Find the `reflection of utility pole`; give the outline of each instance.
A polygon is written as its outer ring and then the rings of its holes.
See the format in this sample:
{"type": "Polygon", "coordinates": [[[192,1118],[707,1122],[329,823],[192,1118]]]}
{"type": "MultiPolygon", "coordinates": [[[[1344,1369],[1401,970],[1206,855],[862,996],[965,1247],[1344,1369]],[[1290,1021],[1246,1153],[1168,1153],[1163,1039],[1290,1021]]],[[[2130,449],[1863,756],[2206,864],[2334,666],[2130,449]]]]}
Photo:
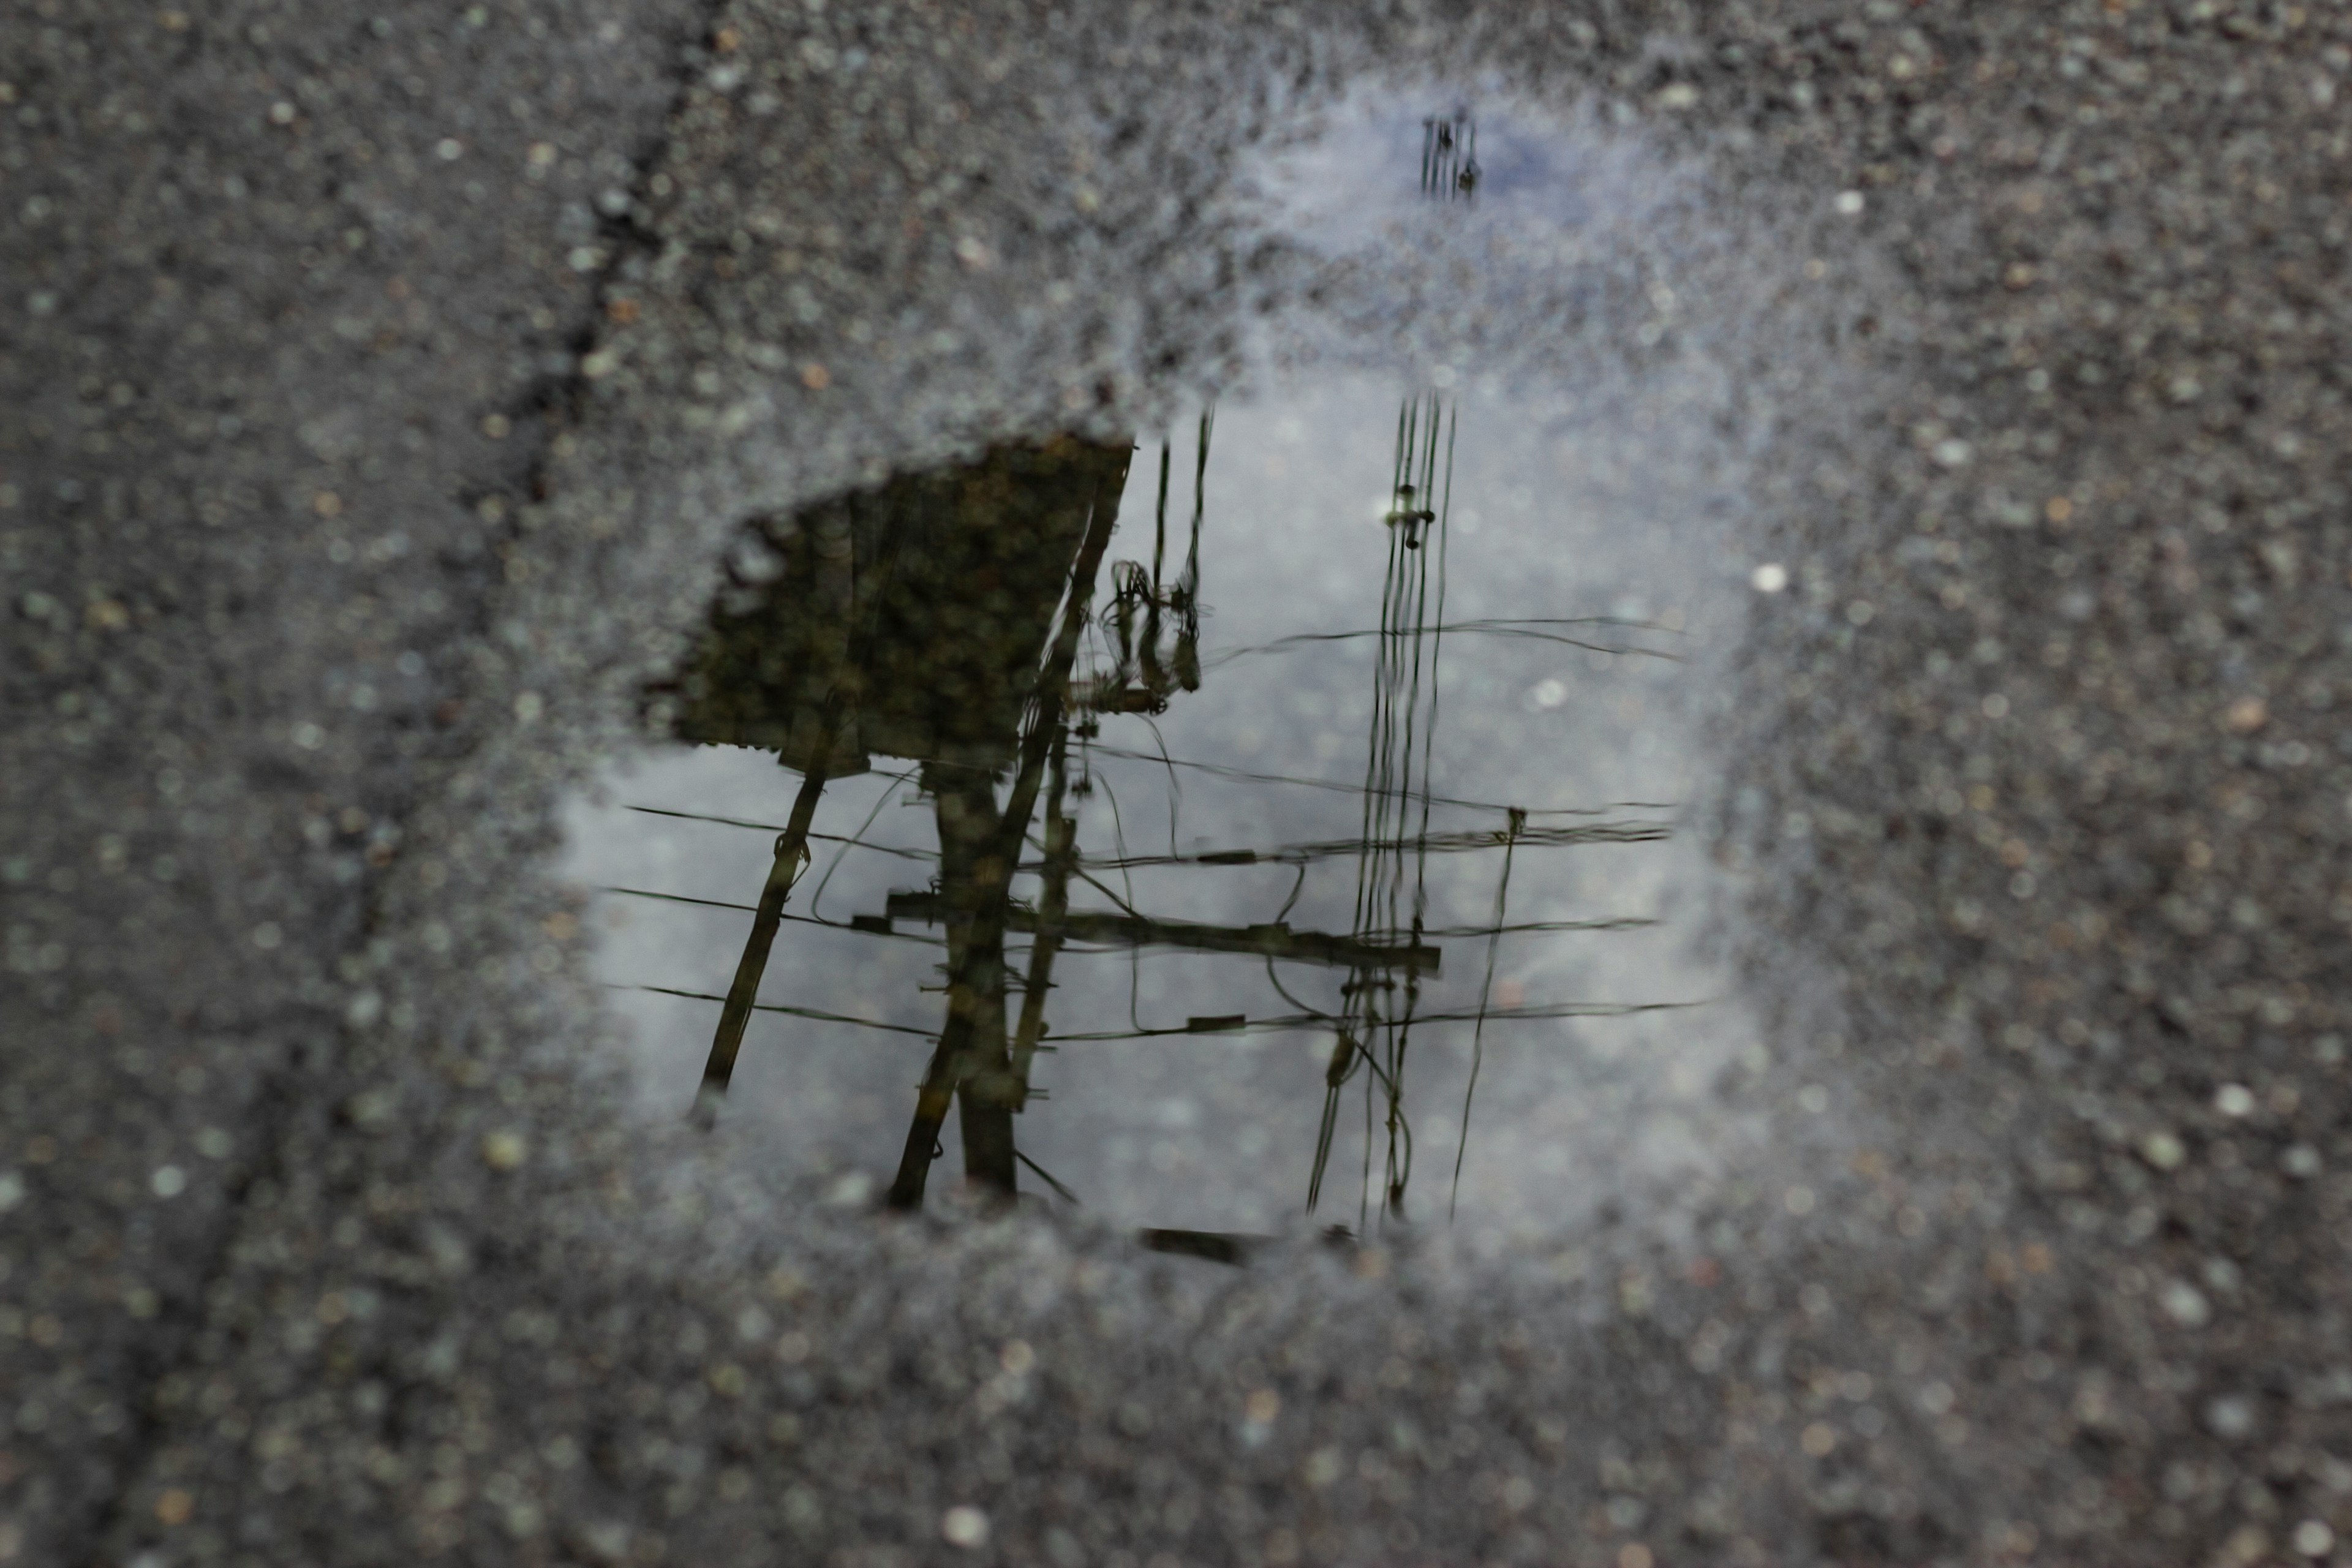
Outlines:
{"type": "Polygon", "coordinates": [[[1067,912],[1069,882],[1077,867],[1076,821],[1065,814],[1068,732],[1066,725],[1057,726],[1049,763],[1049,784],[1045,816],[1043,888],[1021,1014],[1009,1064],[1015,1089],[1016,1105],[1024,1108],[1029,1096],[1031,1065],[1045,1031],[1045,1006],[1052,984],[1052,970],[1062,942],[1061,924],[1067,912]]]}
{"type": "MultiPolygon", "coordinates": [[[[888,1200],[897,1208],[919,1207],[950,1100],[959,1092],[1000,1100],[1009,1119],[1016,1087],[1007,1063],[983,1075],[973,1038],[983,993],[996,997],[997,1050],[1002,1053],[1003,942],[1011,882],[1039,795],[1046,762],[1060,733],[1072,668],[1116,516],[1124,464],[1105,477],[1096,490],[1083,541],[1070,573],[1063,619],[1046,663],[1035,684],[1029,724],[1022,739],[1014,783],[1003,813],[974,857],[971,892],[963,901],[971,912],[961,962],[951,961],[947,1020],[919,1093],[917,1109],[888,1200]]],[[[1008,1193],[1014,1187],[1009,1121],[1004,1131],[1001,1164],[992,1148],[987,1171],[972,1170],[974,1176],[1008,1193]]],[[[991,1118],[1000,1107],[987,1105],[991,1118]]]]}
{"type": "Polygon", "coordinates": [[[958,1095],[967,1178],[1007,1193],[1014,1187],[1010,1079],[1004,1015],[1004,921],[993,907],[1003,902],[1010,872],[990,861],[999,827],[992,775],[982,768],[933,763],[923,768],[923,788],[934,795],[940,856],[940,883],[947,901],[950,1030],[963,1024],[963,1060],[951,1064],[958,1095]]]}
{"type": "MultiPolygon", "coordinates": [[[[1410,400],[1401,408],[1386,521],[1390,531],[1361,825],[1355,921],[1358,933],[1400,930],[1407,883],[1411,882],[1411,931],[1416,943],[1424,928],[1438,656],[1442,649],[1446,511],[1450,488],[1454,423],[1433,398],[1410,400]],[[1420,796],[1417,837],[1412,824],[1416,794],[1420,796]]],[[[1412,1132],[1404,1110],[1403,1070],[1421,987],[1420,971],[1405,965],[1401,984],[1390,964],[1364,964],[1350,970],[1326,1078],[1326,1096],[1307,1198],[1309,1213],[1317,1206],[1334,1140],[1341,1089],[1360,1069],[1385,1099],[1386,1158],[1382,1213],[1402,1216],[1412,1163],[1412,1132]]],[[[1368,1098],[1365,1158],[1368,1183],[1373,1121],[1368,1098]]]]}
{"type": "Polygon", "coordinates": [[[1423,195],[1444,200],[1473,201],[1481,173],[1475,155],[1475,122],[1472,117],[1459,111],[1448,117],[1423,119],[1424,142],[1421,169],[1421,189],[1423,195]]]}
{"type": "Polygon", "coordinates": [[[826,704],[822,731],[807,764],[786,829],[777,837],[772,868],[757,904],[753,923],[725,1002],[693,1110],[693,1120],[707,1130],[715,1121],[718,1100],[725,1096],[790,890],[808,858],[807,836],[824,787],[830,755],[847,702],[838,694],[826,704]]]}

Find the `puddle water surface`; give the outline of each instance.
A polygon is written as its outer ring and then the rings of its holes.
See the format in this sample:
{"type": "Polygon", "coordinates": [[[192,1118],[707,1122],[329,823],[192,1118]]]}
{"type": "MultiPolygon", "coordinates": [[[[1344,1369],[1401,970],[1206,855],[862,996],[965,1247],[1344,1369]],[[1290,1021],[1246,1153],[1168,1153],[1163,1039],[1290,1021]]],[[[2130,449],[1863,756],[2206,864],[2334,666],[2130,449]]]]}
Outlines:
{"type": "Polygon", "coordinates": [[[1589,416],[1486,385],[1411,395],[1369,377],[1202,416],[1163,441],[1021,443],[761,524],[747,535],[698,654],[652,702],[680,742],[620,763],[570,818],[570,876],[593,889],[603,973],[635,1031],[650,1101],[752,1125],[777,1161],[862,1173],[901,1204],[962,1180],[1087,1204],[1147,1227],[1224,1234],[1445,1219],[1549,1228],[1636,1183],[1703,1168],[1721,1131],[1710,1088],[1748,1033],[1691,941],[1712,877],[1688,818],[1706,665],[1738,606],[1739,574],[1706,521],[1715,503],[1594,436],[1589,416]]]}
{"type": "MultiPolygon", "coordinates": [[[[1696,939],[1724,900],[1703,827],[1706,704],[1750,591],[1717,429],[1669,384],[1546,389],[1437,366],[1409,377],[1337,371],[1110,443],[1072,435],[1011,445],[746,528],[698,651],[647,705],[673,742],[618,761],[569,811],[568,877],[591,890],[601,974],[633,1036],[648,1113],[723,1122],[756,1157],[912,1207],[961,1184],[1088,1206],[1178,1248],[1226,1257],[1267,1232],[1454,1225],[1475,1242],[1559,1232],[1624,1194],[1690,1188],[1745,1131],[1719,1085],[1756,1045],[1727,974],[1696,939]]],[[[1377,249],[1439,223],[1466,236],[1492,293],[1600,243],[1586,228],[1626,168],[1455,116],[1363,124],[1277,157],[1264,180],[1308,244],[1377,249]]]]}

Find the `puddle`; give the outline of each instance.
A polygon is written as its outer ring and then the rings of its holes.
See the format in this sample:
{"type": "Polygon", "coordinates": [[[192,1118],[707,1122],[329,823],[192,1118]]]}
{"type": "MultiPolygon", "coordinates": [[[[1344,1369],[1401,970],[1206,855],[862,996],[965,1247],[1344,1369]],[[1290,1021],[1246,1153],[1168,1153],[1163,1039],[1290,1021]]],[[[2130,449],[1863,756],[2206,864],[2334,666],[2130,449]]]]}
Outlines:
{"type": "Polygon", "coordinates": [[[1744,569],[1721,535],[1721,498],[1689,492],[1593,431],[1589,410],[1493,384],[1415,392],[1365,375],[1210,412],[1132,445],[1067,437],[997,447],[971,464],[911,476],[746,531],[700,651],[650,704],[680,742],[622,762],[570,813],[568,877],[593,889],[602,974],[635,1034],[649,1110],[724,1118],[785,1164],[859,1173],[900,1204],[966,1181],[1084,1204],[1145,1227],[1223,1234],[1439,1221],[1546,1230],[1639,1184],[1703,1172],[1724,1131],[1713,1083],[1751,1033],[1693,942],[1716,878],[1690,826],[1707,666],[1738,620],[1744,569]],[[793,879],[772,937],[758,929],[781,867],[793,879]]]}
{"type": "Polygon", "coordinates": [[[1389,312],[1385,353],[1307,353],[1265,390],[1122,438],[1049,433],[745,526],[696,653],[646,704],[649,728],[675,738],[615,761],[567,809],[566,878],[588,891],[599,974],[632,1038],[645,1113],[718,1123],[740,1154],[909,1207],[966,1184],[1108,1214],[1171,1249],[1230,1258],[1268,1233],[1443,1226],[1476,1246],[1563,1233],[1613,1202],[1700,1192],[1753,1131],[1723,1086],[1759,1059],[1756,1028],[1704,938],[1733,901],[1708,852],[1708,723],[1753,591],[1719,374],[1677,347],[1675,292],[1619,239],[1671,190],[1622,151],[1452,111],[1403,116],[1358,97],[1327,132],[1271,151],[1247,182],[1293,243],[1358,279],[1327,306],[1338,342],[1389,312]],[[1559,349],[1497,350],[1511,319],[1557,322],[1559,349]]]}

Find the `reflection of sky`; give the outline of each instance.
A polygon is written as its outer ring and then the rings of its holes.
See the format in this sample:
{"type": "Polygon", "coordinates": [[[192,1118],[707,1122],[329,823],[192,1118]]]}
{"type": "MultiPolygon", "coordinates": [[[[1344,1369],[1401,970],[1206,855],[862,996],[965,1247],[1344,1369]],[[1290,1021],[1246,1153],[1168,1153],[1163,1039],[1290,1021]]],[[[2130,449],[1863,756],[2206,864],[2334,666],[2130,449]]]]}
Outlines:
{"type": "Polygon", "coordinates": [[[1633,182],[1624,165],[1627,154],[1591,138],[1570,137],[1523,123],[1505,107],[1462,111],[1475,129],[1478,175],[1474,200],[1437,200],[1421,192],[1416,174],[1423,153],[1425,110],[1360,92],[1332,111],[1312,142],[1268,159],[1260,174],[1264,194],[1281,208],[1284,228],[1313,244],[1349,246],[1392,226],[1402,235],[1482,229],[1559,234],[1584,229],[1604,210],[1622,219],[1633,182]]]}
{"type": "MultiPolygon", "coordinates": [[[[1731,629],[1740,574],[1708,521],[1715,504],[1663,431],[1471,385],[1461,389],[1444,584],[1445,623],[1611,616],[1650,624],[1550,628],[1604,646],[1677,652],[1685,660],[1600,653],[1531,636],[1464,630],[1443,639],[1431,784],[1437,795],[1530,808],[1530,825],[1671,823],[1694,787],[1695,674],[1731,629]]],[[[1216,412],[1202,549],[1203,685],[1155,719],[1105,715],[1087,765],[1098,787],[1077,812],[1080,849],[1097,858],[1351,840],[1360,833],[1376,647],[1372,639],[1315,642],[1218,661],[1240,647],[1378,626],[1389,539],[1383,522],[1401,389],[1366,377],[1216,412]],[[1160,763],[1169,758],[1340,784],[1338,790],[1256,783],[1160,763]]],[[[1181,1026],[1192,1016],[1339,1011],[1343,971],[1237,955],[1071,949],[1057,964],[1037,1101],[1015,1121],[1021,1149],[1095,1208],[1140,1225],[1275,1229],[1301,1212],[1332,1040],[1326,1029],[1086,1042],[1069,1036],[1181,1026]]],[[[1462,1184],[1462,1216],[1485,1229],[1563,1225],[1627,1181],[1689,1167],[1720,1139],[1706,1084],[1748,1036],[1730,1005],[1488,1024],[1462,1184]]],[[[725,1115],[778,1161],[889,1175],[943,1008],[938,930],[901,920],[895,937],[787,923],[768,968],[761,999],[892,1024],[906,1033],[756,1014],[725,1115]]],[[[1728,985],[1688,942],[1713,883],[1701,847],[1685,834],[1664,842],[1520,847],[1512,858],[1507,922],[1657,922],[1507,934],[1496,950],[1493,1002],[1505,1005],[1702,1003],[1728,985]]],[[[628,812],[632,804],[782,823],[798,781],[761,752],[671,747],[621,763],[569,816],[572,879],[747,905],[757,897],[774,834],[628,812]]],[[[1073,888],[1072,906],[1238,925],[1285,917],[1295,931],[1353,931],[1356,861],[1343,855],[1297,872],[1276,865],[1103,868],[1073,888]]],[[[935,843],[930,805],[878,772],[830,786],[815,828],[880,847],[845,854],[824,840],[790,911],[841,922],[929,881],[935,843]]],[[[741,911],[605,895],[595,905],[604,979],[716,994],[727,989],[750,919],[741,911]]],[[[1414,1157],[1407,1213],[1423,1221],[1444,1215],[1472,1058],[1470,1025],[1446,1022],[1416,1030],[1403,1077],[1414,1157]]],[[[614,1006],[635,1029],[648,1104],[674,1115],[691,1100],[718,1005],[619,988],[614,1006]]],[[[1492,849],[1429,856],[1418,889],[1427,928],[1482,928],[1493,921],[1502,857],[1492,849]]],[[[1379,1182],[1387,1140],[1360,1075],[1346,1094],[1319,1220],[1355,1224],[1365,1159],[1379,1182]]],[[[1450,935],[1421,1013],[1467,1013],[1479,1005],[1486,941],[1450,935]]],[[[1150,561],[1158,449],[1139,448],[1108,560],[1150,561]]],[[[1177,437],[1167,573],[1181,563],[1191,509],[1192,434],[1177,437]]],[[[1433,832],[1500,830],[1501,812],[1437,805],[1433,832]]],[[[961,1179],[954,1118],[932,1191],[961,1179]]],[[[1028,939],[1013,937],[1008,968],[1025,970],[1028,939]]]]}

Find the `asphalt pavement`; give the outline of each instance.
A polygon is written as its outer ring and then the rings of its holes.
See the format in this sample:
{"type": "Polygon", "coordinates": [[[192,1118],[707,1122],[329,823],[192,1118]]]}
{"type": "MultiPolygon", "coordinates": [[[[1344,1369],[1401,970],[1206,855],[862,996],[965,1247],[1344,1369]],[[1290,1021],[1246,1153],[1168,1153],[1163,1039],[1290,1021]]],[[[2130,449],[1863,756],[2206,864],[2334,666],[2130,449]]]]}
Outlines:
{"type": "Polygon", "coordinates": [[[0,734],[0,1563],[139,1564],[415,1562],[916,1563],[2273,1562],[2352,1559],[2344,931],[2352,911],[2345,390],[2352,20],[2326,5],[1300,6],[795,4],[163,8],[27,0],[0,20],[0,558],[7,722],[0,734]],[[1339,1249],[1303,1237],[1227,1271],[1067,1217],[957,1208],[892,1222],[848,1189],[777,1182],[715,1142],[625,1117],[550,826],[561,794],[642,719],[634,693],[685,646],[740,521],[1013,433],[1133,430],[1184,397],[1372,344],[1413,364],[1451,354],[1631,399],[1702,361],[1749,498],[1755,600],[1719,723],[1721,784],[1691,816],[1750,894],[1724,918],[1772,1049],[1719,1091],[1772,1118],[1770,1143],[1705,1194],[1636,1194],[1519,1254],[1469,1258],[1437,1236],[1339,1249]],[[1509,112],[1622,174],[1592,247],[1505,273],[1285,217],[1263,162],[1363,97],[1509,112]]]}

